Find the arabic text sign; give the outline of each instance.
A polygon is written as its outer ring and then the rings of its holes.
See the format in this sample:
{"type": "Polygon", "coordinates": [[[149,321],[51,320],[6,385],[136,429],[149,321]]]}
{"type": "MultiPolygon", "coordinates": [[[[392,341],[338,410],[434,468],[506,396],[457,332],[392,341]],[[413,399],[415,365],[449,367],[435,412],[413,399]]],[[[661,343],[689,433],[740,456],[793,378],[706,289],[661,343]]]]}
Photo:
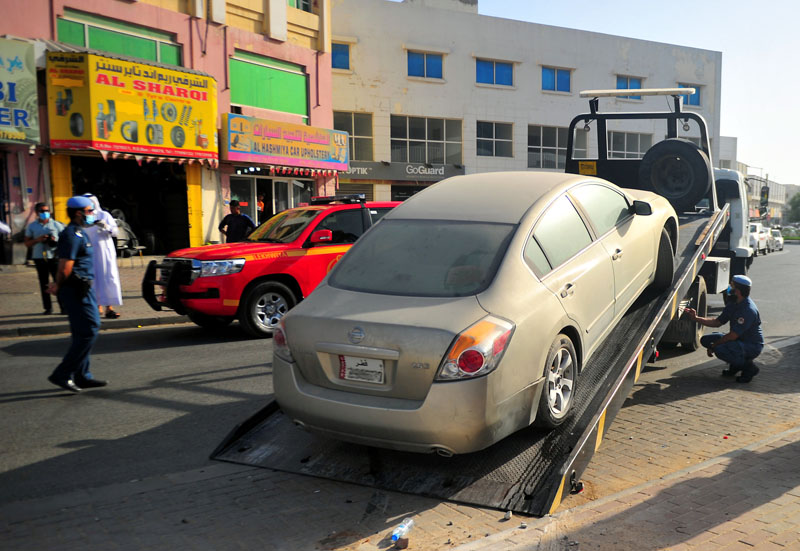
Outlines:
{"type": "Polygon", "coordinates": [[[216,81],[211,77],[84,53],[51,53],[47,57],[48,106],[50,117],[51,146],[55,148],[82,149],[90,147],[103,150],[148,155],[169,155],[213,159],[218,159],[216,124],[217,105],[216,81]]]}
{"type": "Polygon", "coordinates": [[[36,72],[33,46],[28,43],[16,40],[0,39],[0,142],[32,145],[40,143],[40,134],[36,72]]]}
{"type": "Polygon", "coordinates": [[[223,159],[233,161],[336,170],[340,171],[347,170],[349,158],[347,133],[339,131],[254,118],[235,114],[223,114],[223,159]]]}

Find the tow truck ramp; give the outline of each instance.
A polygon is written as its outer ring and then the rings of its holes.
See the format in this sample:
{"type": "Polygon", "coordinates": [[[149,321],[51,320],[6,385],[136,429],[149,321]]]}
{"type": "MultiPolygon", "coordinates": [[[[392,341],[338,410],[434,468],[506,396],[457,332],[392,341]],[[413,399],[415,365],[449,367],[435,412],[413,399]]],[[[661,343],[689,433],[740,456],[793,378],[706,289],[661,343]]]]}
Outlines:
{"type": "Polygon", "coordinates": [[[657,295],[646,291],[627,312],[611,335],[584,368],[578,380],[574,410],[567,422],[551,432],[529,427],[480,452],[450,457],[400,452],[350,444],[317,436],[293,425],[274,401],[234,429],[211,455],[212,459],[325,478],[383,489],[539,516],[555,512],[566,494],[578,486],[583,473],[670,321],[682,313],[679,301],[685,296],[730,216],[726,207],[710,214],[687,214],[680,217],[680,240],[675,260],[675,277],[671,289],[657,295]]]}

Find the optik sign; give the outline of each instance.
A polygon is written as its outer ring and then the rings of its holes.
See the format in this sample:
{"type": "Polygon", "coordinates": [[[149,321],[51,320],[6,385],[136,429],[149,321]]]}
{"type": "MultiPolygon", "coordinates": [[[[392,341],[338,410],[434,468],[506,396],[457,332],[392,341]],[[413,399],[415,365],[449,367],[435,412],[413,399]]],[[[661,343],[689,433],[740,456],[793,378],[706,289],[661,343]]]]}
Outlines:
{"type": "Polygon", "coordinates": [[[31,145],[40,143],[40,135],[36,71],[33,46],[29,43],[16,40],[0,39],[0,142],[31,145]]]}

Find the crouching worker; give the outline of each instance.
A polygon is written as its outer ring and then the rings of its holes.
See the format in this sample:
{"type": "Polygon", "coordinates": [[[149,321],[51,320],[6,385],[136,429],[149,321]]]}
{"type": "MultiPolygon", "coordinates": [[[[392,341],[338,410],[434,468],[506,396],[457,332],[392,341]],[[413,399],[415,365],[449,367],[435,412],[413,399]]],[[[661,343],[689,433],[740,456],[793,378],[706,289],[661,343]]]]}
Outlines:
{"type": "Polygon", "coordinates": [[[710,357],[716,356],[730,365],[722,372],[723,376],[733,376],[741,372],[736,381],[742,383],[749,383],[759,370],[752,361],[762,352],[764,344],[760,315],[755,304],[749,297],[752,285],[751,279],[742,275],[735,275],[726,292],[726,305],[720,315],[715,318],[699,317],[694,309],[688,308],[684,311],[691,319],[704,326],[716,328],[730,322],[730,331],[724,334],[716,332],[703,336],[700,341],[710,357]]]}

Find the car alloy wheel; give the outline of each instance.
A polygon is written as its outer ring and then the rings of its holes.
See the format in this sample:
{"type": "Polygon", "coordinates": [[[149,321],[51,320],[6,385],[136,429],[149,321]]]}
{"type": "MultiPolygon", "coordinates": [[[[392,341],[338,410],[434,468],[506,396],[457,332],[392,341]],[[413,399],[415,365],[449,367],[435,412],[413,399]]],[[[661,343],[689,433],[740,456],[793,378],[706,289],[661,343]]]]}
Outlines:
{"type": "Polygon", "coordinates": [[[253,314],[258,325],[265,329],[270,331],[276,327],[282,317],[288,312],[289,308],[287,301],[280,293],[274,292],[269,292],[259,297],[256,303],[253,314]]]}
{"type": "Polygon", "coordinates": [[[266,281],[257,284],[245,292],[239,314],[239,320],[246,332],[257,337],[266,337],[272,334],[280,321],[296,303],[295,296],[287,286],[275,281],[266,281]]]}
{"type": "Polygon", "coordinates": [[[544,376],[544,385],[535,424],[547,428],[553,428],[561,424],[567,416],[573,404],[577,385],[578,367],[578,361],[574,346],[570,338],[563,334],[559,334],[551,346],[547,358],[544,376]]]}

